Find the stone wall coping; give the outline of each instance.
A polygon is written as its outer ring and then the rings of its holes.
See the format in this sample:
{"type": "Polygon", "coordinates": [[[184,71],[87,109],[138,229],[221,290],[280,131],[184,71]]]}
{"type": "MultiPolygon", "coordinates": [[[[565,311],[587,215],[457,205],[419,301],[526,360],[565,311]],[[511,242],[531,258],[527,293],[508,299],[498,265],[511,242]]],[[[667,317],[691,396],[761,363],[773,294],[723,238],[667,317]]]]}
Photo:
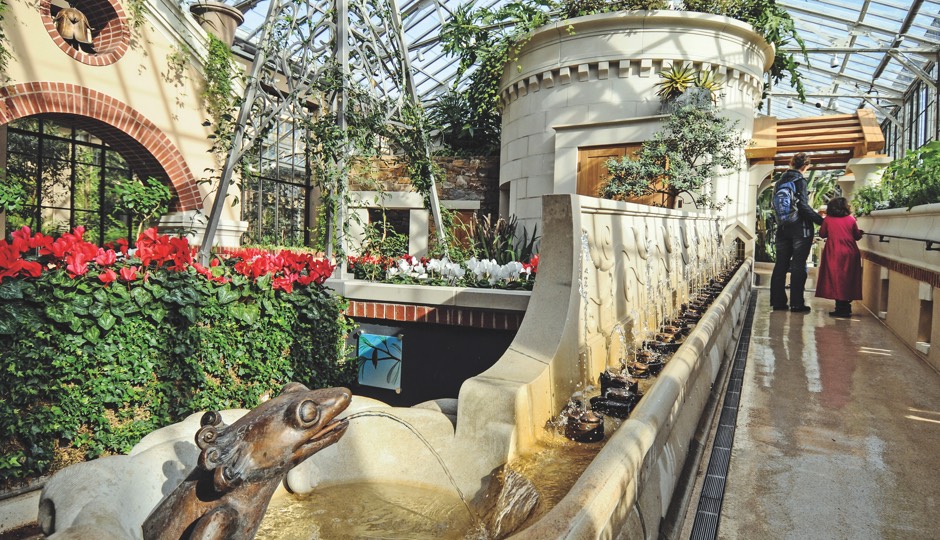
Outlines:
{"type": "Polygon", "coordinates": [[[931,204],[928,204],[916,206],[908,210],[907,208],[894,208],[890,209],[873,211],[870,215],[871,218],[888,217],[892,217],[902,215],[918,216],[935,214],[936,215],[940,215],[940,203],[935,203],[931,204]]]}
{"type": "Polygon", "coordinates": [[[915,206],[911,209],[901,208],[874,211],[870,215],[858,217],[858,227],[867,233],[859,242],[859,247],[865,257],[871,259],[879,258],[903,265],[907,265],[935,274],[940,272],[940,251],[927,250],[927,242],[940,243],[940,203],[915,206]],[[882,242],[881,235],[910,238],[906,239],[885,237],[882,242]]]}
{"type": "Polygon", "coordinates": [[[561,131],[587,129],[593,129],[598,127],[613,126],[636,123],[653,122],[659,122],[671,116],[668,114],[658,114],[660,115],[641,116],[637,117],[616,119],[599,122],[594,122],[554,125],[550,127],[556,131],[561,131]]]}
{"type": "Polygon", "coordinates": [[[326,281],[325,285],[349,300],[384,302],[430,306],[448,306],[491,310],[525,312],[531,295],[530,291],[433,286],[377,283],[360,280],[340,280],[331,278],[326,281]]]}
{"type": "Polygon", "coordinates": [[[764,71],[769,70],[774,60],[774,48],[747,23],[730,17],[691,11],[667,10],[635,10],[629,11],[611,12],[584,16],[555,22],[535,30],[531,35],[532,42],[539,39],[541,34],[583,35],[587,33],[605,33],[613,31],[621,32],[628,28],[646,29],[667,28],[678,34],[686,28],[700,28],[733,35],[761,44],[765,54],[765,62],[764,71]]]}
{"type": "Polygon", "coordinates": [[[481,201],[477,200],[440,200],[441,206],[453,210],[479,210],[481,206],[481,201]]]}
{"type": "MultiPolygon", "coordinates": [[[[351,191],[350,208],[372,208],[383,207],[389,209],[425,209],[423,197],[417,192],[379,191],[351,191]]],[[[441,200],[441,205],[447,208],[457,210],[478,210],[480,206],[480,200],[441,200]]]]}
{"type": "MultiPolygon", "coordinates": [[[[648,11],[639,10],[602,13],[554,22],[537,29],[530,34],[519,54],[520,58],[527,54],[528,50],[537,48],[549,42],[560,42],[573,37],[581,38],[614,33],[642,32],[668,28],[677,38],[688,30],[695,29],[730,35],[755,44],[764,53],[764,65],[761,73],[750,73],[743,67],[724,66],[731,78],[741,79],[756,89],[763,81],[762,74],[768,70],[774,61],[774,48],[747,23],[728,17],[697,12],[667,10],[659,11],[648,11]]],[[[530,87],[537,92],[540,85],[553,86],[556,80],[565,85],[571,79],[570,69],[577,73],[588,73],[590,65],[596,70],[605,65],[601,71],[622,69],[623,64],[667,61],[673,63],[687,61],[686,55],[658,54],[635,51],[628,57],[613,49],[606,51],[598,51],[596,57],[590,60],[571,58],[558,58],[555,66],[546,71],[544,65],[521,70],[511,69],[512,62],[508,63],[500,89],[501,96],[507,102],[527,93],[530,87]]]]}

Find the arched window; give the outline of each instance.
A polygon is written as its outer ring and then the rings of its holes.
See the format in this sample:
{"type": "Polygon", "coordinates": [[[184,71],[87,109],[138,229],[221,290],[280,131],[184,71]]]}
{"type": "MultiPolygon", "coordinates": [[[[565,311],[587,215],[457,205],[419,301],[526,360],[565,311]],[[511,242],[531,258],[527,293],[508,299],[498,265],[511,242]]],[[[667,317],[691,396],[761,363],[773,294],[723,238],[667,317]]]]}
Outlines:
{"type": "Polygon", "coordinates": [[[80,129],[40,117],[29,117],[12,122],[7,128],[6,165],[7,173],[5,182],[20,182],[28,196],[26,204],[21,210],[7,214],[7,231],[15,230],[23,226],[48,234],[60,234],[84,225],[86,240],[99,244],[122,238],[132,239],[135,225],[126,215],[115,212],[115,197],[113,188],[116,183],[136,179],[133,171],[121,156],[93,135],[80,129]]]}

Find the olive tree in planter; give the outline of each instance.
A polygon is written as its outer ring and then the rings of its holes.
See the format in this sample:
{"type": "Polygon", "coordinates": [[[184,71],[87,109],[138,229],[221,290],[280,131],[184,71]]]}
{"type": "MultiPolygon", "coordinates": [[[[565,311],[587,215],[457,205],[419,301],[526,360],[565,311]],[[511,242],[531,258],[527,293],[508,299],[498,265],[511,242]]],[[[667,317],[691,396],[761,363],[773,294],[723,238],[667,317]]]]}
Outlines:
{"type": "Polygon", "coordinates": [[[151,220],[167,211],[169,203],[172,198],[171,190],[155,178],[148,178],[144,183],[133,179],[115,183],[113,187],[116,198],[115,209],[128,215],[134,223],[138,223],[134,240],[139,237],[144,228],[151,220]]]}
{"type": "Polygon", "coordinates": [[[717,200],[712,196],[714,180],[720,175],[738,171],[741,167],[744,141],[736,128],[736,123],[723,118],[715,107],[707,104],[703,105],[700,100],[691,100],[687,104],[677,107],[660,131],[643,144],[635,158],[628,156],[606,162],[611,178],[602,188],[601,196],[621,200],[663,194],[667,206],[673,206],[681,194],[689,197],[698,208],[720,209],[729,199],[717,200]]]}

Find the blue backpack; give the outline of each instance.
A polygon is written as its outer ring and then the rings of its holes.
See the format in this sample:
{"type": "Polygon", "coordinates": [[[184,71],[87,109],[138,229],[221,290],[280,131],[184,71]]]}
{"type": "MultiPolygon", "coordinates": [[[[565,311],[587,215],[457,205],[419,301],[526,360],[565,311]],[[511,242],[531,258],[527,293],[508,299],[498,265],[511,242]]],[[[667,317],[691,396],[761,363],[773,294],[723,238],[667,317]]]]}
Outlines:
{"type": "Polygon", "coordinates": [[[796,184],[791,180],[777,184],[773,197],[773,206],[775,213],[777,223],[781,225],[796,223],[798,220],[798,215],[796,191],[796,184]]]}

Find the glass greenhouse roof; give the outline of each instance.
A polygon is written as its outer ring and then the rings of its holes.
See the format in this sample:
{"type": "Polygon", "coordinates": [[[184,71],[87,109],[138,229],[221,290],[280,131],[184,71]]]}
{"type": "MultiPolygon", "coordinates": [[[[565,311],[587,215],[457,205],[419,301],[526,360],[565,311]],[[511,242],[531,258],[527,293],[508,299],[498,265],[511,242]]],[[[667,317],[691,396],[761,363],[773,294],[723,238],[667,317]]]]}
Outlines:
{"type": "MultiPolygon", "coordinates": [[[[770,89],[769,104],[762,111],[782,119],[849,112],[864,107],[874,109],[879,119],[893,118],[905,90],[918,78],[935,88],[938,80],[927,73],[940,56],[940,0],[917,0],[905,3],[899,0],[777,0],[791,15],[806,46],[806,60],[794,49],[804,77],[807,103],[800,103],[793,88],[784,83],[770,89]]],[[[439,39],[441,27],[464,1],[458,0],[404,0],[398,4],[417,93],[422,100],[430,100],[453,85],[457,70],[457,59],[444,55],[439,39]]],[[[259,38],[270,0],[248,0],[236,6],[246,13],[245,23],[239,28],[236,46],[247,52],[252,51],[259,38]]],[[[471,0],[476,7],[492,7],[508,0],[471,0]]],[[[377,33],[388,32],[392,25],[373,19],[371,26],[377,33]]],[[[317,13],[328,13],[333,1],[310,0],[310,4],[322,4],[317,13]]],[[[379,36],[379,42],[388,40],[388,36],[379,36]]]]}

